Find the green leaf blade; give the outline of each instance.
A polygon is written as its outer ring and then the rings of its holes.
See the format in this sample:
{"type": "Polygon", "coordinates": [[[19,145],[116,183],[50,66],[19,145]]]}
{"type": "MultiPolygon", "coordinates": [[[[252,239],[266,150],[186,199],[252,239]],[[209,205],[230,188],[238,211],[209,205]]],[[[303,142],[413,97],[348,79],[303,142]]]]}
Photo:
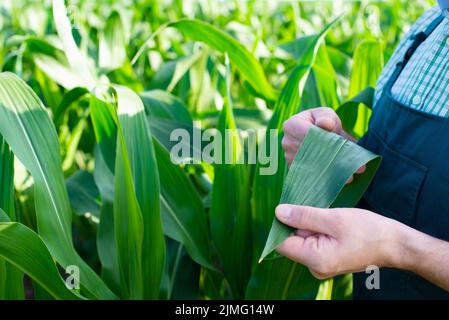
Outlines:
{"type": "Polygon", "coordinates": [[[212,202],[210,214],[211,234],[214,242],[227,279],[231,286],[234,298],[243,298],[248,281],[250,277],[252,265],[252,250],[251,215],[249,198],[250,182],[250,171],[248,166],[243,163],[244,157],[242,141],[236,126],[232,108],[230,92],[230,69],[227,63],[227,95],[224,106],[219,118],[218,125],[219,134],[222,138],[221,145],[214,142],[216,147],[221,148],[221,163],[214,164],[214,181],[212,193],[212,202]]]}
{"type": "MultiPolygon", "coordinates": [[[[340,136],[315,127],[311,127],[292,164],[286,179],[280,203],[328,208],[339,198],[340,203],[353,207],[363,194],[374,175],[376,169],[380,162],[380,158],[352,142],[346,140],[340,136]],[[345,183],[362,165],[367,165],[368,169],[365,173],[355,177],[353,185],[345,187],[345,183]],[[351,193],[355,195],[345,195],[351,193]]],[[[290,235],[294,229],[284,225],[274,218],[273,223],[267,242],[260,259],[262,260],[290,235]]]]}
{"type": "MultiPolygon", "coordinates": [[[[297,60],[296,64],[285,84],[276,103],[274,111],[267,128],[267,132],[265,142],[268,147],[270,129],[277,129],[277,145],[281,145],[281,141],[283,133],[283,123],[292,116],[301,111],[301,103],[305,87],[311,71],[315,63],[317,55],[326,35],[330,29],[338,22],[340,18],[336,18],[323,29],[319,34],[307,37],[298,43],[293,42],[290,50],[297,60]]],[[[284,178],[286,171],[286,162],[282,151],[279,147],[277,150],[277,173],[273,175],[265,175],[261,174],[261,170],[264,166],[260,163],[257,164],[253,187],[252,197],[253,213],[253,228],[255,245],[254,250],[256,255],[261,254],[263,249],[265,240],[268,234],[272,220],[272,214],[279,201],[281,195],[284,178]]],[[[268,151],[267,147],[267,154],[275,151],[268,151]]]]}
{"type": "Polygon", "coordinates": [[[164,233],[171,238],[182,243],[193,260],[206,268],[214,270],[215,268],[211,258],[211,249],[209,245],[209,236],[207,220],[205,210],[200,198],[192,183],[180,167],[172,163],[170,157],[170,153],[162,145],[159,141],[154,140],[156,154],[161,184],[161,210],[164,229],[164,233]],[[173,188],[175,184],[177,188],[173,188]]]}
{"type": "Polygon", "coordinates": [[[37,234],[20,223],[10,222],[0,222],[0,256],[7,261],[27,274],[47,291],[56,299],[64,299],[71,300],[81,298],[67,289],[63,281],[58,272],[50,254],[44,243],[37,234]]]}
{"type": "Polygon", "coordinates": [[[142,254],[142,280],[145,285],[144,289],[144,298],[151,299],[156,299],[158,296],[165,263],[165,243],[160,212],[160,196],[159,175],[152,138],[149,126],[146,119],[144,106],[139,96],[129,89],[119,86],[114,86],[115,90],[117,94],[119,123],[123,132],[124,141],[128,152],[136,197],[141,212],[143,225],[142,254]]]}
{"type": "Polygon", "coordinates": [[[168,26],[173,27],[177,29],[184,34],[197,41],[202,41],[214,49],[228,54],[231,61],[239,70],[245,78],[258,93],[269,100],[273,100],[277,97],[275,91],[266,78],[264,71],[257,59],[241,44],[232,37],[219,29],[205,22],[197,20],[192,20],[184,19],[168,24],[168,26]]]}
{"type": "Polygon", "coordinates": [[[80,257],[76,252],[72,243],[71,224],[71,210],[61,165],[58,140],[55,128],[49,117],[43,104],[29,86],[14,74],[6,72],[0,74],[0,118],[0,132],[11,148],[14,153],[31,173],[34,179],[35,203],[39,234],[54,257],[63,266],[76,265],[80,267],[82,286],[92,295],[98,298],[116,298],[113,294],[95,273],[80,257]]]}

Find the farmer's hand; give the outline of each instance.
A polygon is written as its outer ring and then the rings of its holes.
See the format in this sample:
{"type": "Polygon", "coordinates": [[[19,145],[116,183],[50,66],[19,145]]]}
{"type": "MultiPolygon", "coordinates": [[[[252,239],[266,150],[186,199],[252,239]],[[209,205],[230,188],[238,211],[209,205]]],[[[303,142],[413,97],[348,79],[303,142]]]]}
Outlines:
{"type": "Polygon", "coordinates": [[[335,275],[361,271],[371,264],[381,267],[388,267],[398,265],[394,259],[398,259],[402,253],[399,247],[400,239],[398,230],[406,226],[396,221],[366,210],[352,208],[322,209],[312,207],[288,205],[279,205],[276,209],[276,216],[283,223],[300,230],[285,240],[276,250],[281,254],[308,267],[314,276],[321,279],[328,278],[335,275]]]}
{"type": "Polygon", "coordinates": [[[277,251],[291,259],[308,266],[310,270],[317,278],[324,279],[340,274],[363,271],[370,265],[375,265],[379,267],[388,267],[410,271],[422,277],[449,292],[449,242],[435,238],[396,221],[366,210],[352,208],[322,209],[311,207],[288,205],[279,205],[276,209],[276,216],[282,222],[299,230],[278,246],[277,251]]]}
{"type": "MultiPolygon", "coordinates": [[[[341,121],[336,113],[333,109],[324,107],[317,108],[306,110],[293,116],[284,123],[284,136],[282,140],[282,146],[284,150],[286,160],[289,166],[291,164],[306,135],[309,128],[313,125],[315,125],[325,130],[336,133],[355,142],[355,139],[348,134],[343,130],[341,121]]],[[[365,168],[363,165],[356,173],[360,173],[364,172],[365,168]]],[[[352,176],[348,181],[348,183],[352,181],[352,176]]]]}

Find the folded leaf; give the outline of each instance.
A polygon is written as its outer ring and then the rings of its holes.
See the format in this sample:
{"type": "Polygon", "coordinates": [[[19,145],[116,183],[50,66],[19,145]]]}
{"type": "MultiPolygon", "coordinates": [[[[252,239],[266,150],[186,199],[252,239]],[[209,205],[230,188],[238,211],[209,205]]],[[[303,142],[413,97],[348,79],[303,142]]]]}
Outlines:
{"type": "MultiPolygon", "coordinates": [[[[315,127],[311,127],[288,172],[283,189],[280,203],[311,206],[323,208],[333,207],[350,207],[355,205],[364,193],[375,173],[380,163],[380,157],[350,141],[340,136],[315,127]],[[362,174],[355,176],[353,182],[345,186],[345,182],[363,165],[367,165],[366,171],[362,174]]],[[[294,229],[281,223],[275,218],[260,260],[264,259],[268,255],[292,233],[294,229]]]]}
{"type": "MultiPolygon", "coordinates": [[[[291,72],[282,90],[267,128],[266,141],[270,139],[269,133],[271,129],[277,129],[278,146],[282,138],[283,128],[283,124],[288,118],[301,111],[301,102],[310,72],[315,64],[319,48],[323,44],[324,38],[331,28],[341,19],[337,18],[330,23],[318,34],[309,39],[305,42],[306,48],[296,51],[295,57],[298,59],[296,66],[291,72]]],[[[261,174],[261,170],[267,165],[258,162],[255,174],[252,196],[253,212],[253,222],[254,250],[256,257],[261,253],[271,222],[274,209],[280,198],[283,183],[286,170],[286,163],[281,147],[273,150],[267,150],[267,155],[270,152],[277,153],[277,160],[278,166],[276,174],[272,175],[261,174]]],[[[267,147],[271,144],[267,142],[267,147]]]]}

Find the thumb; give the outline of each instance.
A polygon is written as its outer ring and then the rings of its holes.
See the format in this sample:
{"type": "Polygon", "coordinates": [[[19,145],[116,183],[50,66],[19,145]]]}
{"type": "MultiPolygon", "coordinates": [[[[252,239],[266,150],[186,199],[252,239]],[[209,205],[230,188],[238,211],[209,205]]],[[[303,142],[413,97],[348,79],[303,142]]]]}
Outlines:
{"type": "Polygon", "coordinates": [[[332,235],[335,231],[335,226],[334,222],[335,218],[330,209],[325,209],[306,206],[301,206],[282,204],[276,208],[276,217],[283,223],[297,229],[302,229],[314,232],[332,235]]]}
{"type": "Polygon", "coordinates": [[[335,132],[339,134],[341,131],[341,122],[335,111],[329,108],[317,108],[313,113],[314,124],[319,127],[323,129],[331,132],[335,132]]]}
{"type": "Polygon", "coordinates": [[[327,131],[332,132],[336,131],[337,129],[337,124],[335,120],[329,117],[321,117],[315,120],[315,125],[327,131]]]}
{"type": "Polygon", "coordinates": [[[315,119],[315,125],[327,131],[332,132],[339,134],[341,133],[341,126],[340,122],[336,119],[328,116],[321,116],[315,119]]]}

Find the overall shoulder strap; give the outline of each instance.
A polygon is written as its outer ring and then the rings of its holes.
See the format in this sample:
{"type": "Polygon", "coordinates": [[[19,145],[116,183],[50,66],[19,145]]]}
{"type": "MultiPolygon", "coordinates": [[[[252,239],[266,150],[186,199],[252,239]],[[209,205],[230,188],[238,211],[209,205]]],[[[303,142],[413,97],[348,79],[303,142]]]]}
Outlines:
{"type": "Polygon", "coordinates": [[[439,14],[426,28],[425,30],[413,35],[410,39],[414,40],[412,44],[408,49],[405,54],[404,58],[400,64],[403,67],[409,60],[413,54],[422,42],[424,42],[437,27],[443,21],[444,17],[442,14],[439,14]]]}
{"type": "Polygon", "coordinates": [[[443,14],[439,14],[425,29],[425,30],[417,33],[411,36],[412,43],[406,52],[402,60],[398,62],[391,76],[387,82],[385,86],[384,90],[390,92],[396,80],[399,76],[406,65],[416,50],[428,37],[438,26],[442,22],[444,18],[443,14]]]}

